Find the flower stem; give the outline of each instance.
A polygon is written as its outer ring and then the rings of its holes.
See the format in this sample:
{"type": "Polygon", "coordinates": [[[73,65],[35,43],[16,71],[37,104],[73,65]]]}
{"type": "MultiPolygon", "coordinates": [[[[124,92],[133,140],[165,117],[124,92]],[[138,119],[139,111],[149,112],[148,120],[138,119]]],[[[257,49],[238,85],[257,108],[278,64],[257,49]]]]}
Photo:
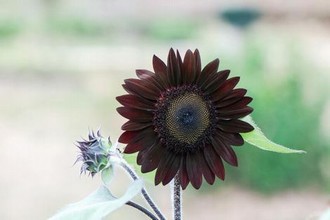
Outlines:
{"type": "Polygon", "coordinates": [[[172,197],[173,215],[173,219],[176,220],[182,220],[182,195],[180,182],[180,178],[178,174],[177,173],[171,185],[172,197]]]}
{"type": "MultiPolygon", "coordinates": [[[[143,187],[141,191],[142,194],[147,203],[149,204],[152,209],[156,214],[159,218],[161,220],[165,220],[165,218],[164,216],[156,205],[153,201],[144,187],[143,187]]],[[[120,165],[124,168],[127,173],[131,176],[133,180],[137,180],[138,178],[137,174],[135,172],[127,163],[122,161],[120,165]]]]}
{"type": "Polygon", "coordinates": [[[138,204],[135,203],[131,201],[129,201],[125,203],[127,204],[125,205],[128,205],[137,209],[145,214],[153,220],[158,220],[158,218],[154,216],[151,212],[146,209],[138,204]]]}

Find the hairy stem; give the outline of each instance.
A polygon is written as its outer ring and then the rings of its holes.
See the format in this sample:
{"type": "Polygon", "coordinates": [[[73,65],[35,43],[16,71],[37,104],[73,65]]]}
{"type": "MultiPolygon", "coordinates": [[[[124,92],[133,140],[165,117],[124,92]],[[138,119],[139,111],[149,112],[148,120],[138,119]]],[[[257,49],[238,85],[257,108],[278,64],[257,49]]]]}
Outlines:
{"type": "Polygon", "coordinates": [[[177,173],[174,179],[171,184],[172,198],[173,215],[173,219],[176,220],[182,220],[182,195],[180,182],[180,178],[178,174],[177,173]]]}
{"type": "Polygon", "coordinates": [[[158,220],[158,218],[154,216],[151,212],[146,209],[138,204],[135,203],[131,201],[129,201],[125,204],[128,205],[137,209],[145,214],[153,220],[158,220]]]}
{"type": "MultiPolygon", "coordinates": [[[[147,203],[149,204],[152,209],[156,214],[159,218],[161,220],[165,220],[165,218],[164,216],[156,205],[153,201],[144,187],[143,187],[141,191],[142,194],[147,203]]],[[[121,165],[132,178],[133,180],[137,180],[138,178],[138,177],[134,170],[125,162],[121,162],[121,165]]]]}

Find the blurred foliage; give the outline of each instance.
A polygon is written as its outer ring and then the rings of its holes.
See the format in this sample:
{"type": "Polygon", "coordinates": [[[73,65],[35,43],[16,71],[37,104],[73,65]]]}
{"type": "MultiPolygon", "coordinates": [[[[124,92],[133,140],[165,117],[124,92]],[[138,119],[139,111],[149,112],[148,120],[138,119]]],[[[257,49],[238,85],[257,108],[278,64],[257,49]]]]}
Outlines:
{"type": "Polygon", "coordinates": [[[49,17],[45,24],[48,31],[53,34],[76,37],[88,37],[92,38],[106,36],[111,35],[113,27],[108,23],[81,17],[49,17]]]}
{"type": "Polygon", "coordinates": [[[0,19],[0,39],[11,39],[19,35],[23,29],[22,24],[22,22],[20,22],[15,19],[0,19]]]}
{"type": "Polygon", "coordinates": [[[250,8],[236,8],[232,9],[228,9],[223,11],[220,11],[218,17],[235,26],[241,28],[246,28],[255,21],[261,17],[261,12],[256,9],[250,8]]]}
{"type": "MultiPolygon", "coordinates": [[[[330,152],[325,139],[321,137],[319,130],[320,116],[323,109],[323,105],[322,101],[316,101],[316,104],[309,106],[304,99],[301,84],[302,80],[310,77],[310,72],[307,66],[302,63],[298,62],[299,56],[293,52],[290,56],[290,65],[285,78],[281,83],[271,83],[267,80],[268,74],[264,68],[265,60],[261,47],[251,42],[246,44],[245,52],[246,52],[241,72],[245,72],[249,77],[248,83],[249,95],[255,99],[251,104],[254,109],[252,115],[256,122],[269,138],[278,143],[286,146],[305,150],[308,154],[279,154],[260,150],[247,144],[241,149],[236,150],[239,160],[239,165],[238,169],[231,169],[230,172],[235,176],[230,178],[238,183],[263,192],[272,192],[290,188],[313,187],[319,187],[323,189],[328,189],[330,182],[321,170],[321,161],[326,160],[330,152]]],[[[293,49],[288,46],[288,53],[293,49]]],[[[320,89],[326,89],[321,86],[320,89]]],[[[325,97],[320,97],[320,100],[325,97]]]]}
{"type": "Polygon", "coordinates": [[[161,40],[179,40],[186,39],[190,38],[195,35],[199,25],[196,21],[171,18],[167,18],[165,19],[158,19],[153,21],[147,26],[144,27],[146,35],[154,39],[161,40]]]}

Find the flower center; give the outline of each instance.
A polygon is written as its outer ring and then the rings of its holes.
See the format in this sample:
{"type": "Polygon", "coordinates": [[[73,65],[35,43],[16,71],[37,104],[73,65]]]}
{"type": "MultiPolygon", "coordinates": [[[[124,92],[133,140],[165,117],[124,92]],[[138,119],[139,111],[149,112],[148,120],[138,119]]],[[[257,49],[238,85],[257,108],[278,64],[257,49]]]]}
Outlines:
{"type": "Polygon", "coordinates": [[[172,151],[177,153],[194,152],[199,149],[203,148],[204,144],[208,141],[208,138],[212,133],[215,127],[216,121],[215,110],[212,104],[196,86],[187,85],[175,88],[171,88],[162,93],[157,102],[153,120],[155,132],[157,132],[161,141],[165,147],[172,151]]]}
{"type": "Polygon", "coordinates": [[[197,94],[193,93],[186,93],[172,100],[167,110],[166,115],[165,121],[170,135],[185,143],[191,144],[197,141],[198,139],[203,133],[209,124],[209,112],[206,104],[202,97],[197,94]]]}

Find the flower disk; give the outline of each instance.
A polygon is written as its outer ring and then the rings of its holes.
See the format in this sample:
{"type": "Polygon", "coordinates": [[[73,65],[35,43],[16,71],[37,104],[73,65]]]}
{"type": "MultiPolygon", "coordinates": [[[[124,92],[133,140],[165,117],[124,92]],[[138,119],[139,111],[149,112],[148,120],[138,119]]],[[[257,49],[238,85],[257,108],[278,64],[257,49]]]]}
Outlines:
{"type": "MultiPolygon", "coordinates": [[[[209,116],[209,112],[206,104],[200,96],[196,94],[192,93],[187,93],[173,100],[167,110],[165,118],[165,123],[170,135],[181,142],[188,144],[192,144],[198,140],[210,123],[209,116]]],[[[161,127],[162,123],[158,126],[161,127]]]]}
{"type": "Polygon", "coordinates": [[[249,132],[254,129],[251,125],[239,119],[251,113],[253,109],[247,106],[253,99],[246,96],[246,89],[234,89],[239,81],[239,77],[228,78],[230,70],[218,71],[219,59],[214,60],[201,69],[200,55],[197,49],[194,53],[188,49],[183,60],[177,50],[176,55],[172,48],[168,56],[167,65],[156,56],[153,57],[153,64],[154,72],[146,70],[136,70],[139,79],[127,79],[123,85],[128,94],[116,98],[123,106],[116,110],[129,121],[122,126],[123,132],[118,141],[127,145],[123,153],[133,153],[138,152],[137,162],[141,167],[141,172],[149,172],[156,169],[155,184],[161,183],[166,186],[177,174],[184,190],[190,182],[197,190],[201,186],[203,177],[209,184],[213,184],[216,176],[223,180],[225,176],[223,160],[233,166],[237,166],[237,157],[231,146],[241,146],[245,143],[240,133],[249,132]]]}

